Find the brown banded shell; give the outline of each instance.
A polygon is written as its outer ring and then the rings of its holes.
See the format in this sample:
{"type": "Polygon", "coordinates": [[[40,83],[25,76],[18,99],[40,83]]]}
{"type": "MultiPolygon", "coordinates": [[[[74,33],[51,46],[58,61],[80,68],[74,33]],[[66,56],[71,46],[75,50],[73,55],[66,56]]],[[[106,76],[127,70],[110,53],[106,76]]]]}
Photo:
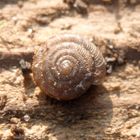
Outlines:
{"type": "Polygon", "coordinates": [[[97,47],[93,44],[89,42],[81,37],[77,35],[69,34],[60,34],[55,36],[48,38],[45,45],[40,47],[36,49],[33,61],[32,69],[33,71],[34,79],[36,83],[47,95],[57,99],[60,100],[70,100],[78,97],[84,93],[91,85],[95,85],[100,83],[104,77],[106,72],[105,67],[105,62],[103,57],[101,53],[97,47]]]}

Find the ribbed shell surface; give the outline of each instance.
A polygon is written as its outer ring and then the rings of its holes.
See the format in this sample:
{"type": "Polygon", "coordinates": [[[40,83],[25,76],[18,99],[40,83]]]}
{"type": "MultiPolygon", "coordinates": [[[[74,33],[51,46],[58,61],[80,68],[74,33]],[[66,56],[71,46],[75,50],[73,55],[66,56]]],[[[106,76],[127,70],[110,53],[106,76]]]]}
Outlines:
{"type": "Polygon", "coordinates": [[[87,41],[78,35],[68,34],[58,34],[60,35],[53,36],[49,38],[46,42],[46,44],[42,46],[37,48],[35,52],[33,64],[32,68],[33,70],[34,79],[39,87],[48,95],[59,100],[70,100],[78,97],[86,91],[91,85],[98,84],[100,83],[105,75],[106,71],[105,70],[105,62],[103,57],[98,48],[93,44],[88,41],[87,41]]]}

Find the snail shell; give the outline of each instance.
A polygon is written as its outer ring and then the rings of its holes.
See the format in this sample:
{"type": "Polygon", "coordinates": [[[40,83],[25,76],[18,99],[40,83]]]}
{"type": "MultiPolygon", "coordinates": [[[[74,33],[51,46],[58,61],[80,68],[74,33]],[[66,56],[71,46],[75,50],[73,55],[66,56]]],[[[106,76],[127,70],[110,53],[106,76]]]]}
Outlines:
{"type": "Polygon", "coordinates": [[[70,100],[78,97],[81,95],[92,85],[100,84],[100,83],[104,77],[106,72],[105,67],[105,61],[101,53],[97,47],[93,44],[79,36],[80,35],[66,34],[58,34],[60,35],[53,36],[49,38],[48,37],[47,43],[43,46],[41,46],[35,50],[35,54],[34,55],[32,68],[35,82],[41,89],[44,92],[49,96],[50,96],[59,100],[70,100]]]}

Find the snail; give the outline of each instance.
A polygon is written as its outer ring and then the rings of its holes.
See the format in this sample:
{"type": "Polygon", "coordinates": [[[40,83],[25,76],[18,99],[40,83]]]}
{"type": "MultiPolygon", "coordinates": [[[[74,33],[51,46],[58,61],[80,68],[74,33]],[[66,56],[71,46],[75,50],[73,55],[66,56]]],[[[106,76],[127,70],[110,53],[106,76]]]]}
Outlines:
{"type": "Polygon", "coordinates": [[[94,44],[90,42],[78,35],[70,34],[59,34],[48,38],[45,44],[37,48],[36,49],[34,53],[33,60],[32,68],[34,80],[41,90],[49,96],[58,100],[69,100],[74,99],[78,97],[87,91],[91,85],[96,85],[101,83],[105,75],[106,71],[105,61],[100,51],[94,44]]]}

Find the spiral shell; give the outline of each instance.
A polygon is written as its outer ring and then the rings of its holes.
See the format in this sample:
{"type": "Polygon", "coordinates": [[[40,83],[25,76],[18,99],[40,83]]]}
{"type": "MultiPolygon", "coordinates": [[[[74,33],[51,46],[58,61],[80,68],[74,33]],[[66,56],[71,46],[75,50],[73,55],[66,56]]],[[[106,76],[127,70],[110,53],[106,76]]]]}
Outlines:
{"type": "Polygon", "coordinates": [[[48,39],[44,46],[40,46],[40,47],[36,49],[33,61],[32,69],[33,71],[34,79],[36,83],[42,90],[44,92],[48,95],[59,100],[70,100],[78,97],[81,95],[92,85],[100,84],[100,83],[104,77],[106,72],[105,67],[105,62],[103,57],[101,53],[97,47],[93,44],[79,36],[80,35],[66,34],[58,34],[60,35],[53,36],[49,38],[48,39]]]}

